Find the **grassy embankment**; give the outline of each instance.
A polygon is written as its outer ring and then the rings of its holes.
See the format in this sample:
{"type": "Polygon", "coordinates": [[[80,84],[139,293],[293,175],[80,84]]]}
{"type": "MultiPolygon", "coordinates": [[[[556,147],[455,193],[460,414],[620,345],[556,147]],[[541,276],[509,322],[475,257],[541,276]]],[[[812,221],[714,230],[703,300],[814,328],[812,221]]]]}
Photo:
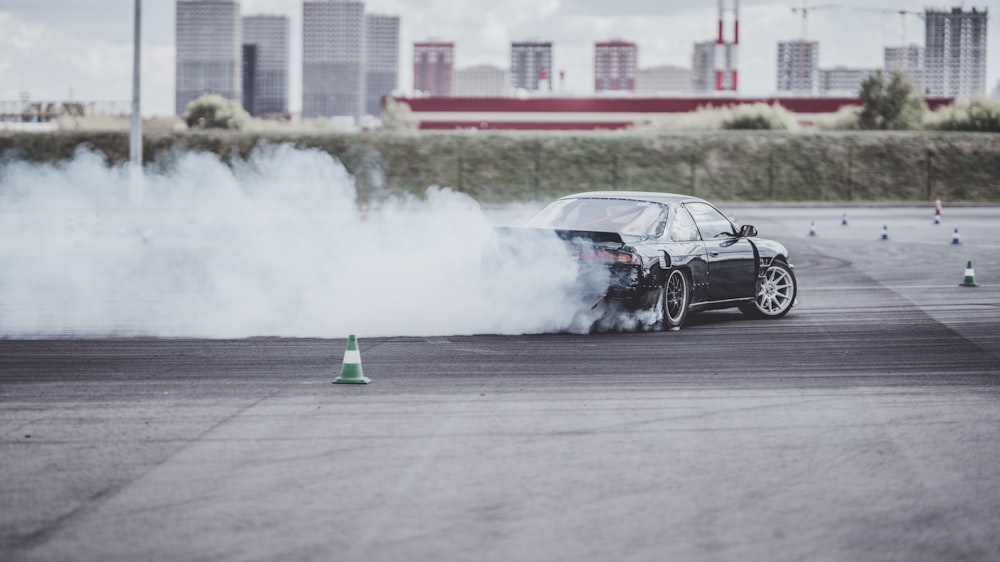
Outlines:
{"type": "MultiPolygon", "coordinates": [[[[334,134],[327,133],[250,133],[182,131],[146,133],[144,141],[145,161],[166,164],[175,150],[206,150],[223,158],[246,157],[259,143],[290,143],[302,148],[317,148],[336,156],[357,178],[361,199],[372,199],[386,193],[422,193],[430,185],[450,186],[486,203],[546,199],[583,190],[626,189],[688,193],[718,201],[921,202],[939,197],[950,202],[1000,202],[1000,136],[984,133],[926,132],[772,132],[750,131],[558,134],[402,133],[334,134]]],[[[0,155],[34,161],[55,161],[71,157],[79,145],[86,143],[106,156],[111,165],[128,159],[128,132],[61,131],[50,133],[0,133],[0,155]]]]}

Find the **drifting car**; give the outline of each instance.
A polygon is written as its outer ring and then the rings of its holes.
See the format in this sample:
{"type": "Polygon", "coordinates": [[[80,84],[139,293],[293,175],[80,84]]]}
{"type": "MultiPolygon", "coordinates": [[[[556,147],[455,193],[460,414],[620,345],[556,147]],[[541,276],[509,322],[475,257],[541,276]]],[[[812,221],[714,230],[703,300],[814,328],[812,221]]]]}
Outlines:
{"type": "Polygon", "coordinates": [[[585,275],[594,305],[614,303],[629,311],[650,310],[657,312],[657,328],[679,330],[691,312],[737,307],[745,314],[762,318],[782,318],[797,302],[797,282],[787,248],[778,242],[757,237],[757,229],[751,225],[736,226],[727,216],[706,200],[690,196],[664,193],[607,191],[581,193],[563,197],[550,203],[526,224],[526,228],[552,231],[567,243],[585,275]]]}

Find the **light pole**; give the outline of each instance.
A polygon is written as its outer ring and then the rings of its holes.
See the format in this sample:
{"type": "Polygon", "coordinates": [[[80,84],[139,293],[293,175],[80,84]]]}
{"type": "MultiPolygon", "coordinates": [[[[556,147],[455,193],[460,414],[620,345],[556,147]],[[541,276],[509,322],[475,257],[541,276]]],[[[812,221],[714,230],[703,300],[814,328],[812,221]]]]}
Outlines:
{"type": "Polygon", "coordinates": [[[143,198],[142,149],[142,128],[140,94],[140,56],[141,34],[141,0],[135,0],[134,19],[133,82],[132,107],[130,142],[130,183],[129,200],[134,205],[141,205],[143,198]]]}

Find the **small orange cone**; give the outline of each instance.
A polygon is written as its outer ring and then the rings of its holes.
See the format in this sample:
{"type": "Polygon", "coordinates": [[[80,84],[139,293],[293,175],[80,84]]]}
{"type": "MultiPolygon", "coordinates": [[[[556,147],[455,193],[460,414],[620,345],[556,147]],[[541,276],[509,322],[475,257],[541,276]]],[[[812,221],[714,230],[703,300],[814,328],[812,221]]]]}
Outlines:
{"type": "Polygon", "coordinates": [[[332,382],[336,384],[368,384],[370,379],[364,376],[361,363],[361,359],[356,336],[352,334],[348,338],[347,346],[344,355],[342,370],[340,376],[332,382]]]}

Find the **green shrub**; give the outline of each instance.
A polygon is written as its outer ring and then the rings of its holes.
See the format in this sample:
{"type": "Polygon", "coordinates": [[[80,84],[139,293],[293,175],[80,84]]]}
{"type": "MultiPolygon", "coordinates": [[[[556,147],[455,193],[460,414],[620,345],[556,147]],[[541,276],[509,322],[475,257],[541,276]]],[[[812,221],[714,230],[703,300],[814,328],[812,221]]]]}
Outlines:
{"type": "Polygon", "coordinates": [[[858,118],[858,124],[861,129],[902,130],[916,129],[921,126],[926,107],[923,100],[914,95],[914,87],[901,73],[894,72],[887,84],[881,70],[863,81],[861,85],[860,96],[863,106],[858,118]]]}
{"type": "Polygon", "coordinates": [[[940,108],[926,116],[924,123],[926,129],[955,131],[1000,132],[1000,101],[978,96],[969,102],[959,102],[940,108]]]}
{"type": "Polygon", "coordinates": [[[239,103],[225,98],[217,94],[206,94],[190,102],[187,107],[184,118],[189,128],[206,129],[218,129],[241,130],[248,124],[251,118],[249,114],[243,109],[239,103]]]}
{"type": "Polygon", "coordinates": [[[820,130],[833,131],[848,131],[860,129],[859,118],[863,107],[855,105],[842,106],[839,110],[830,116],[822,118],[816,123],[816,127],[820,130]]]}
{"type": "Polygon", "coordinates": [[[753,104],[743,104],[723,109],[724,114],[721,125],[721,129],[776,130],[795,130],[798,126],[796,120],[785,108],[778,104],[770,105],[758,102],[753,104]]]}
{"type": "Polygon", "coordinates": [[[692,112],[665,115],[656,118],[645,124],[633,128],[638,131],[709,131],[742,129],[753,130],[797,130],[799,126],[794,116],[779,104],[771,105],[761,102],[750,104],[744,104],[722,107],[700,107],[692,112]]]}

